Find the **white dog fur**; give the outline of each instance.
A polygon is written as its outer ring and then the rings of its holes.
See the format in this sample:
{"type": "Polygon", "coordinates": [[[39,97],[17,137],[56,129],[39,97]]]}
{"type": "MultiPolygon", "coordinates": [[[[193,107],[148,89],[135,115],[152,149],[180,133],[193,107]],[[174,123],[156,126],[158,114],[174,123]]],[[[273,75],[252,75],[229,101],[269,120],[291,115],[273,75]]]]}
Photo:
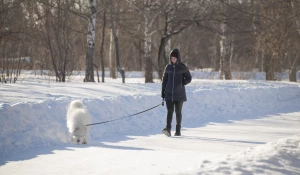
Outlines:
{"type": "Polygon", "coordinates": [[[88,124],[90,124],[91,120],[90,114],[89,113],[83,104],[80,100],[73,100],[69,105],[67,111],[67,125],[68,129],[71,134],[71,141],[76,143],[78,144],[82,143],[83,144],[87,144],[89,131],[89,126],[85,126],[88,124]]]}

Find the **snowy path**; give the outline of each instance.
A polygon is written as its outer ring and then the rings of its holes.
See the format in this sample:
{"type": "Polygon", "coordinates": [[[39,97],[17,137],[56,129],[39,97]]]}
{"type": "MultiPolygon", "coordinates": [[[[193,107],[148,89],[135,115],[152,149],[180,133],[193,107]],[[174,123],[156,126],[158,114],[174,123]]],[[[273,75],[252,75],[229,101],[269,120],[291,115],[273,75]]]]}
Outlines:
{"type": "Polygon", "coordinates": [[[183,128],[182,133],[182,137],[173,137],[169,138],[164,136],[157,131],[138,136],[126,136],[131,139],[118,139],[124,136],[118,136],[107,138],[101,143],[91,143],[85,146],[68,144],[66,147],[49,148],[45,148],[38,150],[33,150],[19,154],[14,154],[0,159],[0,175],[37,175],[70,174],[75,175],[90,174],[118,174],[127,175],[138,174],[149,175],[182,173],[194,170],[202,164],[208,162],[220,160],[227,155],[243,151],[250,147],[255,147],[280,138],[296,135],[300,133],[300,124],[299,122],[300,112],[277,115],[259,119],[234,121],[227,123],[211,123],[206,126],[195,128],[183,128]]]}

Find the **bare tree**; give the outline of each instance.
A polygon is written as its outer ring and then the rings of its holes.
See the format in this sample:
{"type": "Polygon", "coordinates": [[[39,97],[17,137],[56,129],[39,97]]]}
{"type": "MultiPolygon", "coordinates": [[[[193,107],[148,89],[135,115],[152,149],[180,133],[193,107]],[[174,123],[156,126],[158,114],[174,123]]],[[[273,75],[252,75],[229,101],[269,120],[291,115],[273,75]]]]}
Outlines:
{"type": "Polygon", "coordinates": [[[70,13],[72,7],[75,5],[67,1],[60,0],[55,2],[43,1],[43,3],[37,2],[32,1],[32,3],[28,5],[28,12],[33,8],[36,16],[35,23],[37,24],[38,32],[41,34],[37,34],[42,42],[48,53],[50,59],[48,63],[48,59],[40,60],[39,61],[41,65],[47,64],[51,64],[52,68],[54,71],[56,77],[56,81],[61,82],[66,82],[66,77],[71,74],[75,67],[76,63],[74,59],[75,55],[73,50],[75,50],[76,36],[77,33],[73,31],[72,24],[76,21],[72,13],[70,13]]]}
{"type": "Polygon", "coordinates": [[[98,0],[89,0],[90,6],[90,15],[88,18],[88,27],[87,42],[86,61],[86,68],[84,81],[87,82],[95,82],[94,79],[94,58],[95,40],[96,22],[96,18],[97,10],[96,1],[98,0]]]}
{"type": "Polygon", "coordinates": [[[106,12],[107,4],[107,0],[104,0],[105,6],[104,10],[103,11],[103,19],[102,34],[101,38],[100,51],[100,60],[101,64],[102,76],[102,82],[106,81],[105,80],[105,71],[104,58],[103,54],[104,50],[104,40],[105,36],[106,20],[106,12]]]}
{"type": "MultiPolygon", "coordinates": [[[[297,53],[296,53],[291,65],[289,72],[289,80],[292,82],[297,82],[297,75],[296,77],[297,71],[297,63],[299,59],[299,54],[300,54],[297,50],[297,53]]],[[[298,14],[299,14],[299,3],[297,4],[298,6],[296,6],[295,2],[291,0],[290,2],[291,4],[292,10],[294,17],[294,19],[296,26],[298,34],[299,37],[300,35],[300,21],[299,17],[300,18],[298,14]]],[[[297,45],[299,45],[298,43],[297,45]]]]}
{"type": "Polygon", "coordinates": [[[228,6],[227,8],[226,4],[231,5],[231,0],[224,0],[224,2],[226,2],[221,4],[224,15],[222,20],[220,24],[221,33],[220,38],[220,51],[221,55],[220,62],[220,79],[223,79],[224,74],[226,80],[230,80],[232,79],[231,70],[231,63],[233,52],[233,36],[231,33],[230,29],[227,24],[229,23],[229,19],[230,19],[228,12],[229,14],[228,6]]]}
{"type": "Polygon", "coordinates": [[[25,16],[22,5],[22,1],[18,0],[13,1],[1,1],[0,4],[0,82],[6,82],[15,83],[17,80],[21,70],[21,68],[29,68],[30,61],[30,57],[27,55],[29,47],[28,44],[28,39],[25,35],[30,31],[25,27],[28,25],[28,21],[25,16]]]}
{"type": "Polygon", "coordinates": [[[116,59],[117,69],[121,75],[122,77],[122,83],[125,83],[125,72],[123,68],[122,68],[120,64],[119,51],[119,47],[118,38],[116,34],[115,26],[113,18],[113,7],[114,5],[113,0],[111,0],[110,10],[111,22],[111,27],[113,39],[114,40],[115,52],[116,59]]]}
{"type": "MultiPolygon", "coordinates": [[[[104,82],[105,68],[109,67],[109,58],[104,56],[110,53],[109,43],[113,49],[113,60],[118,65],[112,66],[119,71],[125,80],[124,70],[132,71],[137,70],[145,72],[145,83],[153,82],[153,76],[156,70],[160,78],[164,66],[168,63],[169,50],[174,46],[181,49],[183,57],[182,61],[192,69],[211,68],[216,71],[220,70],[225,79],[231,79],[231,71],[247,71],[258,70],[265,71],[267,80],[278,80],[277,72],[290,71],[290,81],[297,81],[296,76],[299,64],[299,55],[298,51],[300,34],[299,30],[299,0],[280,0],[276,1],[268,0],[261,1],[253,0],[242,1],[238,0],[220,0],[216,1],[198,0],[187,1],[159,0],[149,0],[139,1],[133,0],[119,1],[113,1],[111,8],[104,5],[106,0],[101,1],[96,10],[96,1],[64,0],[25,0],[0,1],[0,73],[6,79],[18,74],[19,70],[26,65],[28,69],[48,70],[56,76],[57,81],[67,81],[67,77],[71,75],[73,71],[85,69],[85,81],[94,82],[94,67],[97,67],[98,82],[100,80],[98,70],[101,63],[102,75],[102,82],[104,82]],[[106,25],[107,10],[111,10],[110,25],[106,25]],[[30,61],[27,63],[21,59],[10,59],[24,57],[30,57],[30,61]],[[111,30],[111,42],[109,42],[109,37],[105,37],[105,32],[111,30]],[[96,34],[96,27],[100,23],[102,31],[96,34]],[[95,43],[99,43],[99,47],[95,47],[95,43]],[[97,22],[95,16],[99,16],[97,22]]],[[[117,73],[112,69],[110,73],[117,73]]]]}
{"type": "Polygon", "coordinates": [[[110,29],[110,38],[109,53],[109,63],[110,77],[114,79],[118,78],[117,77],[116,72],[116,60],[115,56],[116,58],[115,49],[114,38],[112,29],[110,29]]]}
{"type": "Polygon", "coordinates": [[[187,16],[189,16],[186,6],[186,5],[190,5],[181,1],[176,2],[171,0],[169,0],[165,2],[160,4],[160,8],[159,9],[161,13],[164,20],[162,38],[161,36],[159,45],[158,54],[158,73],[159,79],[161,79],[163,75],[163,71],[165,66],[168,62],[168,59],[169,53],[171,49],[171,37],[180,33],[185,29],[191,24],[192,20],[186,20],[187,16]],[[185,14],[185,18],[183,17],[185,14]],[[168,51],[167,53],[165,52],[168,51]]]}
{"type": "Polygon", "coordinates": [[[144,60],[145,78],[145,83],[153,83],[153,73],[152,58],[151,54],[152,50],[152,35],[157,31],[151,31],[152,26],[155,21],[157,15],[153,14],[154,13],[151,9],[152,5],[152,1],[150,0],[144,0],[144,4],[145,10],[143,14],[145,22],[144,23],[144,38],[145,36],[144,44],[144,60]]]}
{"type": "Polygon", "coordinates": [[[291,22],[291,19],[296,19],[291,17],[291,4],[287,1],[276,1],[276,3],[268,0],[260,4],[262,10],[261,24],[264,31],[260,33],[259,37],[261,40],[261,48],[263,52],[264,56],[264,69],[266,73],[266,80],[276,80],[274,73],[275,71],[282,72],[285,66],[283,63],[286,59],[290,49],[291,49],[295,31],[296,31],[295,22],[291,22]]]}

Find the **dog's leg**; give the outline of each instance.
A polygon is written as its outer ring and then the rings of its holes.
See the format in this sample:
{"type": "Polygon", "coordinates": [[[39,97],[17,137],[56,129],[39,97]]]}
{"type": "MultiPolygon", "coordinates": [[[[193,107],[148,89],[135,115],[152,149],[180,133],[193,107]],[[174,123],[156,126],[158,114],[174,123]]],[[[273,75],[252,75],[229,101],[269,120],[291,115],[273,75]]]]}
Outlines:
{"type": "Polygon", "coordinates": [[[87,144],[87,139],[85,135],[83,138],[83,144],[87,144]]]}
{"type": "Polygon", "coordinates": [[[83,137],[83,144],[87,144],[87,139],[88,135],[87,137],[88,130],[87,127],[84,127],[85,131],[85,135],[83,137]]]}
{"type": "Polygon", "coordinates": [[[87,144],[87,136],[85,136],[87,135],[83,136],[83,144],[87,144]]]}

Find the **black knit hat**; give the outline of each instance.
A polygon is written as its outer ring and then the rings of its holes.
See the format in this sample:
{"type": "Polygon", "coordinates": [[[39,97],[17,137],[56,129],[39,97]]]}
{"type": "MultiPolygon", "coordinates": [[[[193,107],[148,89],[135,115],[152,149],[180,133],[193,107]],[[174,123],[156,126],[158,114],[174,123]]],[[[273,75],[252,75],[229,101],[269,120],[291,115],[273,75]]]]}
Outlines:
{"type": "Polygon", "coordinates": [[[176,52],[172,52],[171,55],[171,57],[176,57],[178,60],[178,53],[176,52]]]}

